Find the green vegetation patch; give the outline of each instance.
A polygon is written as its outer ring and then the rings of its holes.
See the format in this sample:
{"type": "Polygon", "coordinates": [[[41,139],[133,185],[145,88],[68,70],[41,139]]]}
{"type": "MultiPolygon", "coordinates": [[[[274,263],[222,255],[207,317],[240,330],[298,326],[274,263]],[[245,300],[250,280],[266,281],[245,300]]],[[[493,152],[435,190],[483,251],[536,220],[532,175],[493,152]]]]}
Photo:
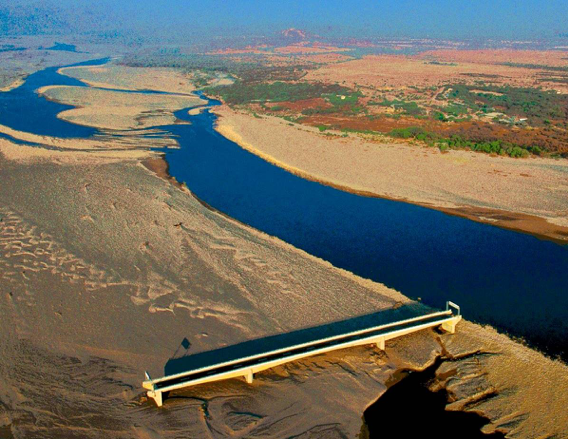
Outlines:
{"type": "Polygon", "coordinates": [[[347,88],[348,92],[336,93],[327,93],[322,95],[323,99],[324,98],[333,105],[336,106],[353,105],[357,104],[358,100],[363,94],[359,91],[353,92],[348,89],[347,88]]]}
{"type": "Polygon", "coordinates": [[[425,112],[423,108],[419,106],[416,102],[412,101],[407,101],[395,99],[393,100],[384,99],[381,101],[372,101],[367,104],[387,107],[391,107],[405,115],[414,116],[422,116],[425,112]]]}
{"type": "Polygon", "coordinates": [[[302,114],[306,116],[321,115],[330,115],[330,114],[346,116],[352,116],[367,111],[361,106],[357,105],[359,98],[363,94],[359,91],[355,91],[345,88],[345,91],[330,93],[325,93],[320,96],[332,105],[329,107],[324,107],[320,106],[315,108],[307,108],[301,111],[302,114]]]}
{"type": "Polygon", "coordinates": [[[441,107],[440,110],[444,113],[451,116],[458,117],[464,115],[468,113],[468,107],[465,105],[457,103],[451,103],[444,107],[441,107]]]}
{"type": "Polygon", "coordinates": [[[333,95],[351,95],[351,90],[343,86],[331,84],[300,82],[297,83],[277,81],[270,83],[247,83],[243,81],[236,81],[233,85],[225,86],[207,87],[202,90],[206,93],[221,96],[223,100],[229,104],[237,105],[258,102],[290,102],[333,95]]]}
{"type": "Polygon", "coordinates": [[[442,151],[449,149],[464,149],[492,154],[507,155],[511,157],[527,157],[532,154],[539,155],[543,152],[538,146],[533,146],[528,148],[499,140],[495,140],[490,142],[481,142],[468,140],[458,135],[454,135],[448,138],[426,130],[420,127],[409,127],[405,128],[394,129],[386,134],[392,137],[406,139],[415,139],[424,142],[430,146],[436,146],[442,151]]]}
{"type": "Polygon", "coordinates": [[[500,64],[502,65],[512,67],[531,69],[545,70],[550,71],[564,72],[568,72],[568,66],[555,66],[535,64],[525,63],[521,63],[506,62],[500,64]]]}
{"type": "Polygon", "coordinates": [[[447,93],[448,98],[461,101],[466,106],[476,111],[486,111],[493,108],[508,115],[528,119],[528,123],[534,126],[545,126],[545,120],[564,120],[568,118],[568,96],[560,94],[553,90],[545,90],[534,88],[520,88],[507,86],[479,85],[472,85],[458,84],[450,87],[447,93]]]}
{"type": "Polygon", "coordinates": [[[434,60],[434,61],[425,62],[424,64],[432,65],[447,66],[458,66],[458,64],[454,62],[443,62],[434,60]]]}

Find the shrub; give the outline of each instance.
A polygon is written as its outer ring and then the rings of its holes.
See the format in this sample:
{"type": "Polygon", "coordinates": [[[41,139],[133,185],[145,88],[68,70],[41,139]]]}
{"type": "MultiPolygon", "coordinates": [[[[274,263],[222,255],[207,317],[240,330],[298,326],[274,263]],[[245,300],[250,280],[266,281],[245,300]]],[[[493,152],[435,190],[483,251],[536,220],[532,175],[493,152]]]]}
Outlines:
{"type": "Polygon", "coordinates": [[[541,154],[541,149],[537,146],[526,148],[499,140],[489,141],[474,141],[468,140],[458,135],[454,135],[449,138],[444,138],[435,133],[427,131],[420,127],[395,128],[386,134],[390,136],[403,139],[415,139],[424,142],[429,145],[437,145],[441,152],[450,149],[466,149],[490,154],[507,155],[514,157],[527,157],[532,153],[537,155],[541,154]]]}
{"type": "Polygon", "coordinates": [[[322,94],[322,96],[329,101],[332,105],[336,106],[353,105],[357,103],[360,96],[362,96],[361,92],[358,91],[350,93],[347,91],[343,91],[340,93],[330,93],[322,94]]]}
{"type": "Polygon", "coordinates": [[[511,157],[517,158],[521,158],[528,157],[530,152],[525,149],[518,146],[515,146],[507,150],[508,155],[511,157]]]}
{"type": "Polygon", "coordinates": [[[540,156],[543,152],[541,148],[539,146],[535,145],[528,148],[527,148],[529,152],[535,155],[539,155],[540,156]]]}

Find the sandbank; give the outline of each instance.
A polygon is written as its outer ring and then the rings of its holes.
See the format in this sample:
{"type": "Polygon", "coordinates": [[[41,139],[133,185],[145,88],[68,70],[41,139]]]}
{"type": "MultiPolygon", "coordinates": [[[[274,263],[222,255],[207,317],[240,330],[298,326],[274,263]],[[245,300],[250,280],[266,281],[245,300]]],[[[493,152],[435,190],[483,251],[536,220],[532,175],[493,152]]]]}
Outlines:
{"type": "Polygon", "coordinates": [[[443,153],[434,148],[396,142],[381,136],[361,136],[330,132],[321,133],[315,128],[291,124],[283,119],[272,117],[259,118],[221,106],[213,109],[219,116],[216,129],[225,136],[256,155],[299,176],[361,195],[378,197],[413,203],[477,221],[529,233],[561,243],[568,242],[568,161],[540,158],[518,159],[507,157],[496,157],[468,151],[451,151],[443,153]]]}

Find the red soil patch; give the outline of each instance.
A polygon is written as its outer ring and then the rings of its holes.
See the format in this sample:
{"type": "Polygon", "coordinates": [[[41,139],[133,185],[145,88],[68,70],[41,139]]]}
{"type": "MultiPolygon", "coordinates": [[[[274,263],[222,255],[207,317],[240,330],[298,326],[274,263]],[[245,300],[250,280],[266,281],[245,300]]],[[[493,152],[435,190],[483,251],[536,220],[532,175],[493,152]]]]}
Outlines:
{"type": "Polygon", "coordinates": [[[303,118],[302,123],[313,126],[325,125],[337,129],[348,129],[364,131],[373,131],[385,133],[397,128],[403,128],[421,125],[426,129],[430,129],[429,124],[436,125],[436,122],[432,121],[425,123],[412,118],[402,118],[396,119],[384,117],[372,120],[365,117],[349,117],[337,115],[316,115],[303,118]]]}

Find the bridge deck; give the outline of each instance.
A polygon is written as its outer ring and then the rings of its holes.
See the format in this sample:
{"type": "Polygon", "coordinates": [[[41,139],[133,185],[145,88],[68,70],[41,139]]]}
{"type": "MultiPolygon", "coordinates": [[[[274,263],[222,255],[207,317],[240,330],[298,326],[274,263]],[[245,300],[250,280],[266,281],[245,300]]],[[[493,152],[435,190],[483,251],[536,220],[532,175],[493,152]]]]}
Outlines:
{"type": "Polygon", "coordinates": [[[461,319],[459,307],[451,302],[447,302],[446,310],[422,315],[407,319],[324,338],[305,343],[297,344],[270,351],[218,363],[214,363],[200,367],[187,369],[183,372],[162,377],[153,380],[146,374],[147,380],[143,382],[143,387],[148,389],[148,396],[154,399],[157,405],[161,406],[163,402],[163,393],[182,388],[199,384],[244,376],[249,383],[253,382],[253,374],[279,365],[306,357],[355,346],[370,344],[376,344],[380,349],[385,350],[385,341],[427,328],[438,326],[451,333],[455,332],[455,326],[461,319]],[[452,309],[458,312],[455,315],[452,309]]]}

